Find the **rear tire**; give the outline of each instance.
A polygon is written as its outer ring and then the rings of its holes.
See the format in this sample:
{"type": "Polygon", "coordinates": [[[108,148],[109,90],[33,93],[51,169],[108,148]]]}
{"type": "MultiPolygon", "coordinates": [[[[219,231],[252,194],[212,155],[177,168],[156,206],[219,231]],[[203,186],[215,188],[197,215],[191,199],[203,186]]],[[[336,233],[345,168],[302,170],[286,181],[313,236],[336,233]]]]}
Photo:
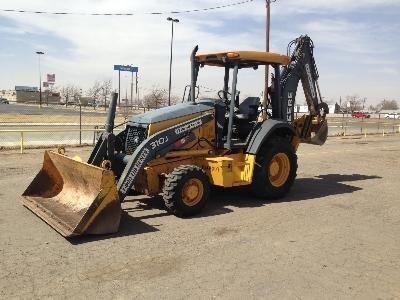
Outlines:
{"type": "Polygon", "coordinates": [[[288,193],[294,182],[297,170],[297,156],[292,146],[287,139],[280,137],[275,137],[266,143],[259,151],[256,157],[256,163],[253,175],[253,180],[250,187],[251,191],[256,197],[270,199],[278,199],[283,197],[288,193]]]}
{"type": "Polygon", "coordinates": [[[181,217],[191,216],[199,213],[204,207],[210,195],[210,184],[208,176],[205,173],[200,167],[193,165],[183,165],[176,168],[169,174],[167,176],[164,182],[163,195],[164,202],[169,211],[175,215],[181,217]]]}

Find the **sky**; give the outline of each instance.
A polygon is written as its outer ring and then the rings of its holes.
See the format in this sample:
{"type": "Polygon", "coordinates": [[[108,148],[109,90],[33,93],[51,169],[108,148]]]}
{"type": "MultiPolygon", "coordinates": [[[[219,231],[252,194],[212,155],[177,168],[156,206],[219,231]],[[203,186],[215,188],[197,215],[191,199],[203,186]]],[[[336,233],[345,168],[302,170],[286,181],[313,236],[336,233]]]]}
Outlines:
{"type": "MultiPolygon", "coordinates": [[[[13,89],[15,85],[39,86],[39,56],[35,51],[43,51],[45,55],[40,55],[40,72],[44,81],[47,73],[56,73],[56,86],[60,87],[70,84],[79,86],[84,92],[92,86],[96,80],[112,80],[113,88],[118,90],[118,72],[113,70],[113,65],[117,64],[137,66],[140,97],[157,87],[168,89],[171,34],[171,22],[167,22],[167,17],[179,18],[179,23],[174,23],[172,78],[172,94],[181,98],[185,87],[190,81],[190,53],[195,45],[199,45],[199,52],[235,50],[265,50],[265,24],[266,17],[265,0],[255,0],[219,9],[202,10],[237,3],[241,0],[176,0],[162,1],[150,0],[142,1],[120,0],[72,0],[68,1],[44,0],[1,0],[0,5],[0,89],[13,89]],[[64,15],[6,12],[7,9],[16,10],[71,13],[64,15]],[[131,13],[131,16],[93,16],[94,13],[131,13]],[[171,14],[174,11],[185,11],[200,10],[196,12],[171,14]],[[157,16],[151,12],[161,12],[157,16]]],[[[366,104],[375,105],[385,99],[400,101],[400,37],[400,0],[301,0],[278,0],[271,3],[270,51],[285,54],[290,41],[303,34],[309,35],[315,44],[314,54],[320,76],[319,84],[322,95],[327,102],[334,103],[349,96],[366,98],[366,104]]],[[[252,73],[239,74],[239,87],[245,94],[259,96],[263,89],[263,70],[252,73]]],[[[214,93],[222,87],[223,74],[214,70],[201,70],[199,76],[200,90],[214,93]]],[[[131,73],[121,72],[121,94],[130,96],[131,73]]]]}

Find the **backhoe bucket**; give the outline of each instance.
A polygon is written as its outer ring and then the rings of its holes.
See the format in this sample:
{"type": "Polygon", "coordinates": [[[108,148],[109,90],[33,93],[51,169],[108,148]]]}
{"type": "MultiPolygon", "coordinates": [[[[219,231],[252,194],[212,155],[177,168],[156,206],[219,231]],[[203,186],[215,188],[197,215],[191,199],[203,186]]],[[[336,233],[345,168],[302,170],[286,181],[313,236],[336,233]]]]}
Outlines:
{"type": "Polygon", "coordinates": [[[311,144],[319,145],[323,145],[326,142],[328,134],[328,126],[326,118],[320,125],[317,131],[314,136],[311,137],[311,144]]]}
{"type": "Polygon", "coordinates": [[[86,234],[98,234],[113,233],[118,231],[121,215],[121,205],[118,196],[114,175],[112,171],[74,160],[66,156],[47,150],[44,155],[43,167],[22,195],[23,204],[66,238],[86,234]]]}

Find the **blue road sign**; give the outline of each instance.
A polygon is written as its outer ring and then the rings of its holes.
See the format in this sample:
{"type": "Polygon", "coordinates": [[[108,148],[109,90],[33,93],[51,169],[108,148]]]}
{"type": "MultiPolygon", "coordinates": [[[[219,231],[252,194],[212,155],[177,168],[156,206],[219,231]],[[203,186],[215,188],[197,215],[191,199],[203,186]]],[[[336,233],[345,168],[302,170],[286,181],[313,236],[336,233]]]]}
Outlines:
{"type": "Polygon", "coordinates": [[[129,65],[114,65],[114,70],[124,71],[131,72],[136,72],[137,74],[138,70],[138,67],[134,67],[129,65]]]}

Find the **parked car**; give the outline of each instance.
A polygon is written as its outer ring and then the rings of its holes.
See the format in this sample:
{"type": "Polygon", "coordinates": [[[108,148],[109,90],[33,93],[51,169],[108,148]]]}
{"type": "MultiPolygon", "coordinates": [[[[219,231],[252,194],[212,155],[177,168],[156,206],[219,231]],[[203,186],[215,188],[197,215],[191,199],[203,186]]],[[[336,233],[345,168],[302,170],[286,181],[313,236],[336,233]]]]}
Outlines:
{"type": "Polygon", "coordinates": [[[352,113],[352,117],[355,118],[370,118],[370,114],[364,113],[366,112],[355,111],[352,113]]]}
{"type": "Polygon", "coordinates": [[[91,100],[87,102],[87,106],[90,107],[97,107],[98,105],[96,101],[97,100],[91,100]]]}
{"type": "Polygon", "coordinates": [[[78,104],[75,100],[71,99],[66,103],[66,101],[64,100],[60,100],[59,104],[62,105],[66,105],[67,103],[68,106],[72,105],[76,105],[78,104]]]}
{"type": "Polygon", "coordinates": [[[384,117],[387,119],[400,119],[400,114],[396,113],[389,113],[384,117]]]}
{"type": "Polygon", "coordinates": [[[0,104],[9,104],[9,101],[5,98],[0,98],[0,104]]]}

